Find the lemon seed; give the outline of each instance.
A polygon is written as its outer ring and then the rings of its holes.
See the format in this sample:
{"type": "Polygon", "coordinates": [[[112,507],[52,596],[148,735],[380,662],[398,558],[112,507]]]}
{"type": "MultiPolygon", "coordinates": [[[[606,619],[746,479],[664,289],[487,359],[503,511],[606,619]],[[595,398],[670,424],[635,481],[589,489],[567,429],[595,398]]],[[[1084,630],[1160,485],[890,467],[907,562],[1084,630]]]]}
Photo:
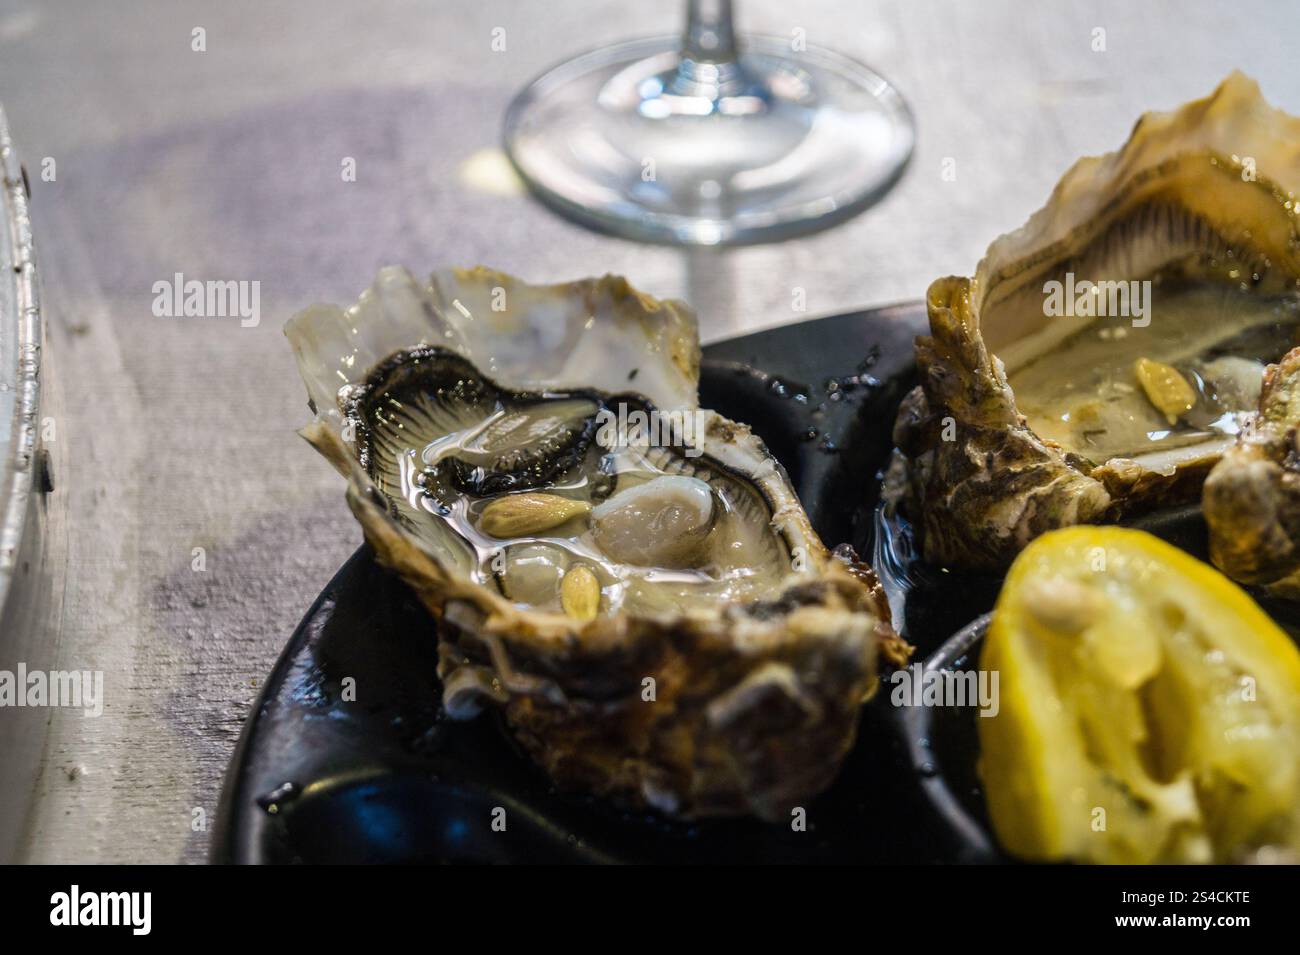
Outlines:
{"type": "Polygon", "coordinates": [[[584,565],[576,565],[567,572],[561,584],[561,603],[564,610],[569,616],[581,621],[587,621],[595,618],[598,612],[601,593],[600,584],[593,572],[584,565]]]}
{"type": "Polygon", "coordinates": [[[589,503],[553,494],[537,493],[522,493],[496,499],[490,502],[482,511],[479,523],[481,530],[495,538],[511,538],[525,536],[555,527],[577,516],[588,513],[591,509],[589,503]]]}
{"type": "Polygon", "coordinates": [[[1196,400],[1196,393],[1184,377],[1172,366],[1146,358],[1139,358],[1135,365],[1135,373],[1151,404],[1164,415],[1170,425],[1177,423],[1178,419],[1194,407],[1196,400]]]}

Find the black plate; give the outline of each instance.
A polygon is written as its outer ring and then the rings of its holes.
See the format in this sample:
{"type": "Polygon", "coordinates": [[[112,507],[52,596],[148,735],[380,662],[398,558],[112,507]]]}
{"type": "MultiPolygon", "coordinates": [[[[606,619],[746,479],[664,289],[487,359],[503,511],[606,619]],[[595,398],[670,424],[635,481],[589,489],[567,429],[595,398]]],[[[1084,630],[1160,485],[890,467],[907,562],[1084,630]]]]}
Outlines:
{"type": "MultiPolygon", "coordinates": [[[[319,862],[1001,862],[988,827],[976,768],[975,710],[893,706],[888,685],[864,708],[857,745],[834,786],[806,807],[806,831],[745,819],[682,824],[651,814],[626,814],[598,800],[558,793],[514,746],[493,716],[457,724],[442,717],[432,620],[402,583],[379,567],[363,547],[338,572],[295,631],[247,722],[227,775],[212,850],[214,861],[248,863],[319,862]],[[506,831],[493,830],[503,808],[506,831]]],[[[878,518],[879,476],[892,450],[891,429],[898,401],[914,383],[912,340],[926,325],[920,304],[839,315],[707,346],[700,402],[753,427],[785,466],[819,534],[829,544],[849,541],[881,571],[899,627],[931,669],[973,667],[982,635],[981,616],[991,610],[1001,578],[939,571],[910,559],[907,527],[878,518]]],[[[1206,530],[1196,507],[1152,515],[1140,525],[1204,559],[1206,530]]],[[[1260,601],[1295,635],[1298,621],[1289,605],[1260,601]]]]}

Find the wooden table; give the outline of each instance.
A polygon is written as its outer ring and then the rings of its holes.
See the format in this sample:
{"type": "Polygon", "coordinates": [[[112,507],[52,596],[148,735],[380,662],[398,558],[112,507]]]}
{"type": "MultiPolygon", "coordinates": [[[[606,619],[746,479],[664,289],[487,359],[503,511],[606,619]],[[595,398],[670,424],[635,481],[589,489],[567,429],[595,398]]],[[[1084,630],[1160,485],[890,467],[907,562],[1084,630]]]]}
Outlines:
{"type": "Polygon", "coordinates": [[[1075,157],[1118,147],[1139,113],[1205,94],[1234,66],[1257,76],[1272,101],[1300,113],[1300,74],[1290,40],[1300,32],[1300,9],[1290,0],[1235,9],[1208,2],[1095,3],[910,0],[854,3],[741,0],[741,27],[834,47],[882,70],[908,96],[919,122],[919,145],[905,181],[876,208],[839,229],[780,245],[711,253],[649,248],[592,234],[552,216],[497,173],[500,118],[511,94],[554,60],[619,38],[677,30],[673,6],[599,2],[96,2],[12,0],[0,7],[0,91],[30,175],[60,413],[57,491],[67,512],[60,665],[105,671],[105,711],[98,719],[54,711],[25,857],[34,861],[202,862],[223,772],[257,687],[308,604],[360,539],[335,474],[292,432],[308,415],[281,324],[312,300],[351,300],[381,265],[490,264],[538,282],[619,271],[644,290],[693,302],[707,340],[845,309],[920,297],[934,276],[969,272],[991,238],[1021,224],[1075,157]],[[194,279],[261,281],[261,321],[155,317],[153,284],[179,273],[194,279]],[[356,182],[340,175],[346,156],[356,160],[356,182]],[[492,51],[495,27],[505,28],[506,51],[492,51]],[[194,29],[205,30],[206,51],[192,50],[194,29]]]}

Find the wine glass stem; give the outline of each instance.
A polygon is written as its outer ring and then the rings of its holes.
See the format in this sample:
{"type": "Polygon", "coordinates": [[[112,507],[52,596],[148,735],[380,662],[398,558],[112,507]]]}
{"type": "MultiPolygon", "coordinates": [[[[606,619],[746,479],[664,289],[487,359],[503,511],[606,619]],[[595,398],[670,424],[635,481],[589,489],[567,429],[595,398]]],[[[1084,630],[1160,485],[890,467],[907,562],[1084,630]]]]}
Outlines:
{"type": "Polygon", "coordinates": [[[676,95],[717,102],[725,97],[738,95],[750,85],[738,62],[731,0],[688,0],[686,29],[683,38],[680,60],[668,89],[676,95]]]}
{"type": "Polygon", "coordinates": [[[736,52],[732,5],[731,0],[687,0],[687,26],[683,42],[684,58],[700,63],[716,63],[734,60],[736,52]]]}

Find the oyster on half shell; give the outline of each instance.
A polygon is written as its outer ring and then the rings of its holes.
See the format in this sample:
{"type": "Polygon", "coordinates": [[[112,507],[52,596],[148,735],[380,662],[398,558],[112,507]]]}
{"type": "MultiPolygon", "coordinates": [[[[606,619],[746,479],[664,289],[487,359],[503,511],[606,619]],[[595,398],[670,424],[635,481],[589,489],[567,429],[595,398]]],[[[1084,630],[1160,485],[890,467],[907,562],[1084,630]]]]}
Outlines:
{"type": "Polygon", "coordinates": [[[874,686],[878,654],[900,649],[872,573],[847,554],[830,555],[816,536],[780,465],[748,428],[697,407],[699,348],[694,316],[681,303],[653,300],[613,277],[536,288],[485,268],[438,273],[424,286],[403,269],[389,268],[351,309],[314,305],[286,326],[316,417],[301,433],[349,479],[348,501],[381,561],[400,573],[438,620],[438,666],[447,714],[465,719],[486,706],[500,706],[516,738],[558,784],[689,817],[744,812],[777,819],[830,782],[854,738],[860,702],[874,686]]]}
{"type": "Polygon", "coordinates": [[[927,560],[988,570],[1005,567],[1029,539],[1068,524],[1119,520],[1151,507],[1195,500],[1207,473],[1234,439],[1258,400],[1264,368],[1300,341],[1300,242],[1297,238],[1300,121],[1268,106],[1254,82],[1235,72],[1210,96],[1174,111],[1143,115],[1120,152],[1081,160],[1066,173],[1047,203],[1023,228],[993,242],[973,278],[942,278],[932,284],[926,297],[932,333],[915,344],[921,385],[904,401],[894,432],[899,450],[887,480],[887,499],[901,503],[918,528],[927,560]]]}

